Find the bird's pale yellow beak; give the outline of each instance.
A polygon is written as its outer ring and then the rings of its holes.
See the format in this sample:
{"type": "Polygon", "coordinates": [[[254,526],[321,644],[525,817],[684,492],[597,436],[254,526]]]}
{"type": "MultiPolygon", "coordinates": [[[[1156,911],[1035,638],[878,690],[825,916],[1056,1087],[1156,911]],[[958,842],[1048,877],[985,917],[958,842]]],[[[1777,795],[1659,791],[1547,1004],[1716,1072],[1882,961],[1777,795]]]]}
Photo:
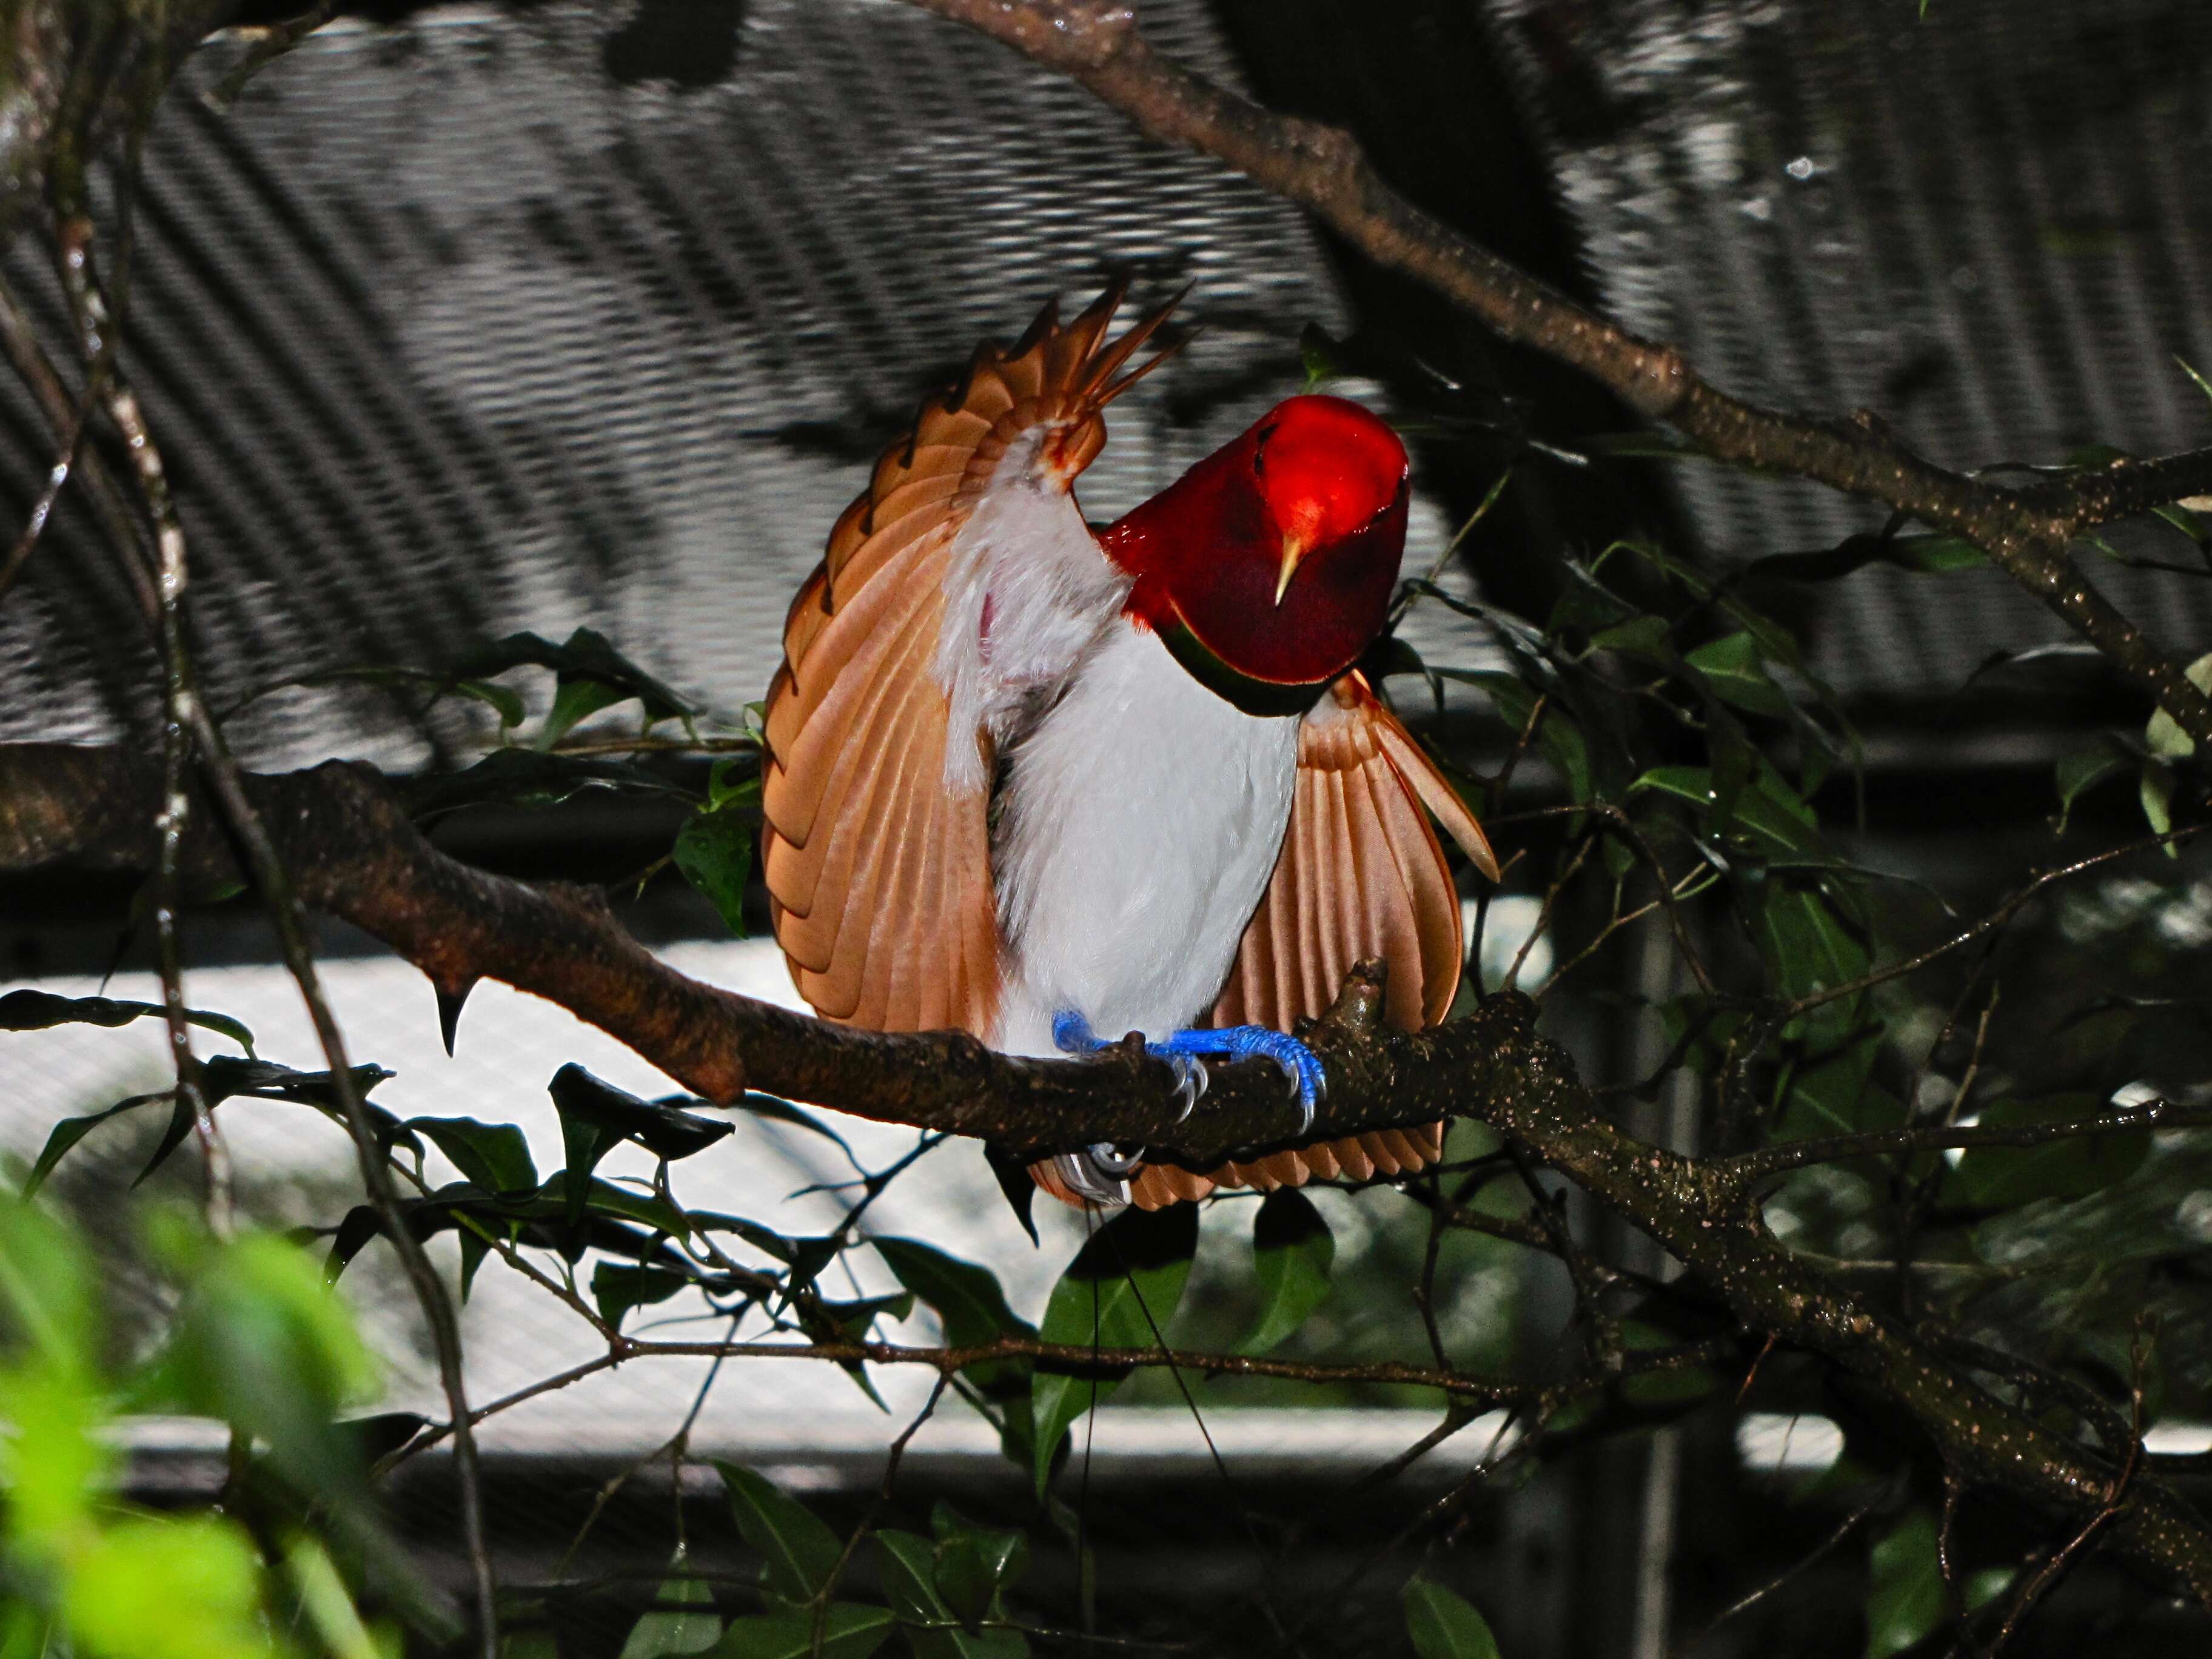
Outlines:
{"type": "Polygon", "coordinates": [[[1286,533],[1284,538],[1278,582],[1274,594],[1274,605],[1279,606],[1292,576],[1310,550],[1309,543],[1294,533],[1286,533]]]}

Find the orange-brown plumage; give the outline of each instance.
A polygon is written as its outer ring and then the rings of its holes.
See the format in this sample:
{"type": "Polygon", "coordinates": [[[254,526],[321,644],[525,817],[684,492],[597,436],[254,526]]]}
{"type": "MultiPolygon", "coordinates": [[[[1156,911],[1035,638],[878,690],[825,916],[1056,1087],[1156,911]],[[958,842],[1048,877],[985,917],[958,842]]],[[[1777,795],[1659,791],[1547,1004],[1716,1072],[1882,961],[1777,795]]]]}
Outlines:
{"type": "MultiPolygon", "coordinates": [[[[1106,344],[1118,289],[1062,325],[1050,307],[1014,349],[978,350],[961,386],[922,406],[910,435],[887,449],[792,606],[767,714],[764,862],[777,934],[803,995],[823,1017],[887,1031],[959,1026],[992,1041],[1037,1048],[1036,1014],[1063,987],[1116,969],[1115,929],[1048,920],[1068,890],[1139,884],[1121,915],[1162,925],[1146,883],[1189,874],[1212,904],[1164,1007],[1205,985],[1176,1018],[1285,1030],[1325,1010],[1353,961],[1380,956],[1389,968],[1386,1018],[1406,1030],[1440,1018],[1456,990],[1462,947],[1458,901],[1431,813],[1487,873],[1496,870],[1476,822],[1364,679],[1342,669],[1377,628],[1403,526],[1403,452],[1364,410],[1286,405],[1176,486],[1195,507],[1170,512],[1171,489],[1098,542],[1084,525],[1071,486],[1105,442],[1104,406],[1167,354],[1126,367],[1164,320],[1165,307],[1106,344]],[[1255,790],[1247,816],[1183,789],[1160,763],[1118,790],[1108,779],[1124,744],[1171,749],[1181,740],[1216,757],[1194,791],[1255,790]],[[1176,871],[1126,845],[1176,813],[1203,809],[1196,858],[1229,858],[1240,876],[1176,871]],[[1127,817],[1081,845],[1084,824],[1053,824],[1053,779],[1127,817]],[[1198,640],[1210,690],[1152,642],[1170,613],[1198,640]],[[1068,739],[1089,707],[1138,709],[1128,729],[1084,727],[1103,765],[1068,739]],[[1255,559],[1296,642],[1250,615],[1255,559]],[[1264,694],[1325,695],[1305,715],[1238,700],[1247,679],[1264,694]],[[1170,712],[1157,732],[1141,725],[1155,692],[1170,712]],[[1223,934],[1221,895],[1249,890],[1223,934]],[[1118,673],[1138,690],[1118,700],[1100,687],[1118,673]]],[[[1274,1186],[1416,1170],[1437,1155],[1441,1126],[1299,1147],[1202,1174],[1155,1164],[1132,1175],[1129,1198],[1147,1207],[1198,1198],[1220,1185],[1274,1186]]]]}

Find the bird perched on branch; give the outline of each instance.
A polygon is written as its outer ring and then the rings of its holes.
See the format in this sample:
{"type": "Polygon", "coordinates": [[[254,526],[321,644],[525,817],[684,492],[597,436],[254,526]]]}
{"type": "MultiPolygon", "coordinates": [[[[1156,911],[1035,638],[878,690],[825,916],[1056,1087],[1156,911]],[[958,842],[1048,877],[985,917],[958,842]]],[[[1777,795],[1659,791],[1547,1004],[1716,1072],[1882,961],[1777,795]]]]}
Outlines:
{"type": "MultiPolygon", "coordinates": [[[[1291,1027],[1324,1011],[1353,961],[1379,956],[1389,964],[1386,1018],[1407,1030],[1438,1020],[1455,993],[1462,948],[1458,896],[1425,806],[1487,877],[1498,870],[1481,828],[1352,664],[1384,628],[1407,521],[1407,457],[1392,429],[1358,404],[1327,396],[1293,397],[1120,521],[1094,532],[1072,487],[1106,441],[1104,409],[1170,353],[1130,366],[1174,306],[1163,307],[1108,343],[1119,285],[1065,325],[1050,305],[1012,349],[980,348],[962,385],[923,405],[910,434],[885,452],[793,605],[767,711],[764,861],[777,935],[801,994],[823,1018],[885,1031],[963,1027],[1004,1052],[1081,1054],[1133,1030],[1198,1094],[1208,1058],[1273,1061],[1311,1115],[1323,1073],[1291,1027]]],[[[1419,1169],[1440,1154],[1443,1125],[1310,1144],[1201,1173],[1103,1146],[1035,1165],[1037,1182],[1067,1201],[1157,1207],[1229,1185],[1296,1185],[1316,1175],[1361,1178],[1419,1169]]]]}

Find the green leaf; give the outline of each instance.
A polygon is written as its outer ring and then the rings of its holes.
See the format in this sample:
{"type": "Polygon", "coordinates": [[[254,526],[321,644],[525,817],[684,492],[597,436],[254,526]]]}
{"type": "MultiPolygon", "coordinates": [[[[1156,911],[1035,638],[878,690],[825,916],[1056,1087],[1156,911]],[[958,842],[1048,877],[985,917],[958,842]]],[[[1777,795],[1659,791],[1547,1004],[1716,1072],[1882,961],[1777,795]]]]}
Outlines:
{"type": "Polygon", "coordinates": [[[932,1528],[936,1539],[933,1578],[939,1594],[956,1617],[971,1627],[983,1619],[1003,1615],[1002,1594],[1025,1576],[1030,1562],[1027,1540],[1020,1531],[982,1527],[963,1516],[941,1499],[932,1510],[932,1528]]]}
{"type": "Polygon", "coordinates": [[[690,719],[700,708],[629,660],[602,635],[588,628],[579,628],[557,647],[535,633],[515,633],[465,654],[453,666],[455,675],[486,678],[518,666],[534,665],[555,670],[557,686],[580,681],[596,683],[641,701],[649,724],[669,718],[690,719]]]}
{"type": "MultiPolygon", "coordinates": [[[[918,1241],[881,1237],[870,1242],[899,1283],[937,1314],[947,1346],[957,1347],[981,1346],[1004,1336],[1035,1337],[1036,1329],[1012,1312],[996,1277],[984,1267],[957,1259],[918,1241]]],[[[1025,1358],[988,1362],[969,1368],[965,1374],[989,1395],[1026,1393],[1028,1366],[1025,1358]]]]}
{"type": "Polygon", "coordinates": [[[1480,690],[1488,698],[1502,722],[1516,736],[1525,726],[1534,708],[1536,693],[1513,675],[1498,671],[1471,671],[1437,667],[1432,671],[1439,678],[1480,690]]]}
{"type": "Polygon", "coordinates": [[[719,1644],[712,1651],[716,1659],[811,1659],[818,1652],[822,1659],[868,1659],[897,1626],[889,1608],[834,1601],[824,1611],[821,1647],[815,1649],[815,1614],[807,1610],[732,1619],[719,1644]]]}
{"type": "Polygon", "coordinates": [[[1790,699],[1765,670],[1764,655],[1750,631],[1742,631],[1708,642],[1685,654],[1684,661],[1700,673],[1715,695],[1734,706],[1755,714],[1780,716],[1789,713],[1790,699]]]}
{"type": "MultiPolygon", "coordinates": [[[[143,1018],[163,1018],[166,1012],[160,1005],[111,1000],[103,997],[67,998],[26,988],[0,995],[0,1030],[29,1031],[73,1023],[118,1028],[143,1018]]],[[[253,1036],[246,1025],[229,1016],[188,1008],[183,1016],[189,1024],[218,1033],[239,1043],[249,1057],[254,1054],[253,1036]]]]}
{"type": "Polygon", "coordinates": [[[647,1102],[606,1083],[573,1063],[562,1066],[549,1084],[549,1091],[561,1121],[566,1163],[567,1220],[572,1228],[580,1224],[595,1186],[587,1179],[609,1152],[625,1140],[635,1142],[665,1160],[678,1160],[702,1152],[732,1133],[735,1126],[726,1120],[707,1118],[681,1109],[674,1102],[693,1103],[689,1097],[676,1097],[668,1101],[647,1102]]]}
{"type": "Polygon", "coordinates": [[[680,873],[712,903],[732,935],[745,938],[743,901],[750,869],[755,831],[750,814],[736,806],[697,811],[685,822],[674,843],[671,855],[680,873]]]}
{"type": "Polygon", "coordinates": [[[73,1554],[61,1587],[64,1618],[80,1653],[132,1656],[132,1659],[227,1659],[269,1651],[261,1625],[261,1577],[258,1559],[245,1531],[228,1520],[202,1515],[185,1519],[133,1516],[88,1534],[73,1554]]]}
{"type": "Polygon", "coordinates": [[[1499,1659],[1499,1650],[1490,1628],[1479,1613],[1462,1598],[1427,1579],[1416,1577],[1408,1582],[1401,1595],[1408,1634],[1419,1659],[1499,1659]]]}
{"type": "Polygon", "coordinates": [[[1020,1659],[1029,1652],[1026,1641],[1018,1632],[999,1630],[973,1632],[961,1628],[936,1585],[936,1549],[931,1540],[907,1532],[885,1528],[874,1534],[880,1552],[883,1584],[906,1631],[917,1659],[1020,1659]]]}
{"type": "Polygon", "coordinates": [[[1800,1042],[1792,1047],[1810,1051],[1791,1054],[1780,1091],[1784,1108],[1778,1126],[1780,1135],[1791,1138],[1829,1135],[1903,1127],[1907,1114],[1903,1102],[1873,1082],[1882,1045],[1885,1028],[1876,1020],[1865,1024],[1850,1028],[1833,1042],[1815,1048],[1800,1042]]]}
{"type": "Polygon", "coordinates": [[[1295,1332],[1328,1295],[1334,1240],[1328,1225],[1311,1200],[1294,1188],[1282,1188],[1269,1194],[1258,1209],[1253,1231],[1254,1262],[1261,1311],[1254,1329],[1238,1346],[1238,1352],[1256,1354],[1267,1352],[1295,1332]]]}
{"type": "Polygon", "coordinates": [[[1316,324],[1309,323],[1302,329],[1299,338],[1299,354],[1305,377],[1302,391],[1308,394],[1345,373],[1339,362],[1341,345],[1316,324]]]}
{"type": "Polygon", "coordinates": [[[1586,739],[1580,726],[1559,711],[1556,703],[1545,710],[1538,732],[1539,744],[1565,777],[1571,798],[1578,802],[1589,799],[1593,793],[1593,780],[1586,739]]]}
{"type": "Polygon", "coordinates": [[[902,1320],[910,1316],[915,1300],[912,1292],[902,1293],[845,1302],[821,1301],[805,1315],[805,1322],[816,1325],[821,1340],[857,1341],[866,1340],[878,1318],[902,1320]]]}
{"type": "MultiPolygon", "coordinates": [[[[1823,853],[1814,814],[1798,795],[1768,769],[1761,769],[1736,793],[1729,826],[1738,839],[1776,865],[1808,861],[1823,866],[1834,862],[1823,853]]],[[[1711,768],[1667,765],[1646,771],[1630,786],[1631,795],[1654,790],[1692,804],[1709,816],[1717,811],[1717,785],[1711,768]]]]}
{"type": "Polygon", "coordinates": [[[869,1241],[901,1285],[938,1314],[948,1346],[961,1347],[983,1345],[1006,1335],[1035,1336],[1035,1329],[1012,1312],[998,1279],[987,1268],[955,1258],[917,1240],[880,1238],[869,1241]]]}
{"type": "Polygon", "coordinates": [[[1656,616],[1642,615],[1593,633],[1589,641],[1592,648],[1618,653],[1667,665],[1676,660],[1666,620],[1656,616]]]}
{"type": "Polygon", "coordinates": [[[595,1265],[591,1285],[592,1295],[602,1318],[611,1326],[618,1329],[625,1314],[633,1308],[655,1304],[666,1300],[695,1281],[688,1275],[664,1268],[629,1266],[601,1261],[595,1265]]]}
{"type": "MultiPolygon", "coordinates": [[[[2195,742],[2162,707],[2154,711],[2145,728],[2145,743],[2153,755],[2161,759],[2177,759],[2194,753],[2195,742]]],[[[2212,692],[2212,653],[2193,660],[2185,671],[2187,680],[2201,691],[2212,692]]]]}
{"type": "Polygon", "coordinates": [[[1940,574],[1986,565],[1988,556],[1965,538],[1946,534],[1895,536],[1870,532],[1850,538],[1835,548],[1810,552],[1776,555],[1756,560],[1743,571],[1746,578],[1814,582],[1838,580],[1872,563],[1883,563],[1911,572],[1940,574]]]}
{"type": "Polygon", "coordinates": [[[1778,992],[1794,1000],[1851,981],[1867,973],[1871,959],[1865,943],[1848,927],[1825,892],[1816,884],[1766,890],[1755,919],[1755,937],[1774,974],[1778,992]]]}
{"type": "Polygon", "coordinates": [[[2212,383],[2187,362],[2176,355],[2175,361],[2197,388],[2206,395],[2209,399],[2212,399],[2212,383]]]}
{"type": "MultiPolygon", "coordinates": [[[[339,1106],[332,1073],[300,1072],[276,1063],[220,1054],[209,1059],[200,1066],[203,1093],[210,1108],[238,1095],[309,1104],[337,1115],[339,1106]]],[[[172,1119],[150,1159],[132,1184],[141,1183],[157,1170],[192,1131],[191,1111],[173,1090],[132,1097],[102,1112],[57,1123],[27,1182],[26,1197],[38,1189],[61,1159],[93,1127],[107,1118],[153,1102],[168,1100],[172,1104],[172,1119]]],[[[395,1074],[373,1064],[353,1067],[350,1075],[357,1092],[363,1096],[395,1074]]],[[[368,1109],[381,1127],[398,1127],[396,1121],[373,1105],[368,1109]]]]}
{"type": "Polygon", "coordinates": [[[759,805],[763,789],[759,756],[734,754],[717,760],[710,769],[706,804],[712,811],[759,805]],[[741,769],[744,775],[735,775],[741,769]]]}
{"type": "Polygon", "coordinates": [[[286,1241],[266,1234],[246,1234],[224,1243],[173,1224],[155,1234],[156,1248],[186,1275],[176,1325],[150,1373],[149,1385],[171,1409],[221,1419],[268,1446],[271,1464],[294,1489],[343,1507],[366,1504],[367,1494],[355,1437],[333,1420],[341,1407],[373,1393],[379,1370],[352,1323],[349,1311],[307,1253],[286,1241]]]}
{"type": "Polygon", "coordinates": [[[522,1130],[514,1124],[489,1124],[470,1118],[420,1118],[407,1120],[405,1127],[428,1138],[459,1170],[465,1179],[489,1193],[505,1194],[537,1191],[540,1182],[522,1130]]]}
{"type": "MultiPolygon", "coordinates": [[[[1052,1291],[1039,1334],[1046,1342],[1107,1348],[1151,1348],[1158,1346],[1183,1291],[1199,1237],[1197,1206],[1176,1205],[1158,1211],[1124,1210],[1088,1239],[1052,1291]]],[[[1126,1371],[1105,1376],[1077,1375],[1068,1368],[1039,1364],[1032,1386],[1036,1485],[1041,1498],[1048,1484],[1054,1455],[1066,1428],[1112,1390],[1126,1371]]]]}
{"type": "Polygon", "coordinates": [[[2212,526],[2202,513],[2176,502],[2159,505],[2151,509],[2152,514],[2183,535],[2202,552],[2212,550],[2212,526]]]}
{"type": "MultiPolygon", "coordinates": [[[[586,1183],[584,1206],[587,1213],[631,1221],[653,1231],[677,1237],[688,1237],[705,1221],[701,1214],[689,1212],[658,1194],[592,1177],[586,1183]]],[[[550,1176],[534,1195],[539,1200],[556,1206],[564,1216],[574,1214],[568,1171],[562,1170],[550,1176]]]]}
{"type": "MultiPolygon", "coordinates": [[[[2081,1199],[2134,1173],[2149,1154],[2152,1133],[2143,1130],[2056,1140],[2033,1148],[1978,1147],[1966,1149],[1952,1172],[1956,1197],[1980,1207],[2008,1207],[2045,1198],[2081,1199]]],[[[2002,1099],[1982,1109],[1977,1121],[1984,1127],[2006,1127],[2070,1121],[2103,1114],[2110,1109],[2103,1096],[2071,1091],[2030,1099],[2002,1099]]]]}
{"type": "MultiPolygon", "coordinates": [[[[2145,761],[2140,775],[2139,799],[2146,820],[2154,835],[2165,836],[2172,831],[2171,804],[2175,781],[2173,769],[2158,761],[2145,761]]],[[[2168,858],[2179,860],[2179,847],[2169,841],[2164,848],[2168,858]]]]}
{"type": "Polygon", "coordinates": [[[596,679],[562,678],[557,684],[556,695],[535,744],[539,750],[550,750],[573,728],[597,713],[627,700],[629,694],[620,688],[596,679]]]}
{"type": "Polygon", "coordinates": [[[56,1123],[24,1183],[22,1196],[27,1200],[36,1194],[66,1154],[95,1127],[114,1116],[157,1101],[170,1100],[170,1091],[131,1097],[100,1112],[63,1120],[56,1123]]]}
{"type": "MultiPolygon", "coordinates": [[[[29,1204],[0,1204],[0,1340],[11,1364],[32,1364],[61,1375],[66,1388],[92,1365],[100,1336],[94,1270],[80,1236],[29,1204]]],[[[15,1425],[26,1448],[35,1442],[20,1421],[15,1425]]],[[[20,1492],[10,1492],[11,1501],[20,1501],[20,1492]]]]}
{"type": "MultiPolygon", "coordinates": [[[[335,1114],[342,1108],[333,1073],[327,1072],[302,1072],[275,1063],[228,1056],[212,1056],[203,1065],[203,1075],[211,1102],[241,1096],[308,1104],[335,1114]]],[[[350,1067],[349,1074],[357,1095],[365,1097],[396,1073],[371,1063],[350,1067]]]]}
{"type": "Polygon", "coordinates": [[[772,1604],[804,1605],[821,1592],[842,1554],[842,1543],[820,1519],[763,1477],[738,1465],[716,1460],[714,1464],[729,1491],[738,1529],[748,1545],[766,1559],[761,1583],[772,1604]]]}
{"type": "MultiPolygon", "coordinates": [[[[196,1121],[193,1111],[185,1097],[179,1094],[173,1096],[170,1120],[149,1158],[132,1183],[134,1189],[154,1175],[192,1133],[196,1121]]],[[[209,1103],[213,1104],[216,1097],[211,1097],[209,1103]]]]}
{"type": "Polygon", "coordinates": [[[722,1621],[715,1611],[711,1589],[706,1583],[685,1571],[687,1555],[680,1547],[671,1562],[671,1576],[661,1583],[655,1608],[639,1618],[620,1652],[619,1659],[667,1659],[671,1656],[701,1654],[714,1648],[723,1634],[722,1621]]]}
{"type": "Polygon", "coordinates": [[[1948,1601],[1938,1557],[1938,1524],[1932,1512],[1917,1508],[1870,1546],[1870,1581],[1866,1607],[1867,1632],[1863,1659],[1882,1659],[1911,1647],[1929,1635],[1948,1615],[1948,1601]]]}
{"type": "Polygon", "coordinates": [[[2063,835],[2077,798],[2100,782],[2129,768],[2134,757],[2107,738],[2087,749],[2062,757],[2055,765],[2055,784],[2061,807],[2055,830],[2063,835]]]}

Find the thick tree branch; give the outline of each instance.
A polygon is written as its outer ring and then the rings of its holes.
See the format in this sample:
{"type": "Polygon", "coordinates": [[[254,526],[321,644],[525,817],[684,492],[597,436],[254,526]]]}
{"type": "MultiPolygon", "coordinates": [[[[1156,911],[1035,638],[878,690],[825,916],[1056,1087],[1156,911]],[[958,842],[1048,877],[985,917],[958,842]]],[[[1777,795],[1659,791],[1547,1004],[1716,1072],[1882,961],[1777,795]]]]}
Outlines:
{"type": "Polygon", "coordinates": [[[1706,384],[1675,348],[1645,340],[1599,317],[1407,203],[1372,168],[1348,132],[1266,110],[1154,53],[1127,0],[909,0],[909,3],[977,29],[1079,82],[1151,137],[1214,156],[1267,190],[1303,205],[1371,259],[1425,282],[1509,338],[1588,373],[1647,416],[1670,423],[1712,458],[1818,481],[1967,538],[2095,646],[2198,742],[2212,744],[2212,701],[2187,681],[2180,666],[2091,584],[2066,553],[2072,538],[2094,524],[2212,489],[2212,450],[2136,464],[2020,490],[1940,467],[1900,446],[1875,417],[1832,422],[1759,407],[1706,384]]]}
{"type": "MultiPolygon", "coordinates": [[[[489,976],[547,998],[615,1036],[710,1101],[734,1104],[749,1087],[830,1103],[855,1115],[1000,1141],[1027,1151],[1067,1150],[1102,1139],[1134,1143],[1203,1165],[1295,1133],[1299,1115],[1272,1066],[1218,1067],[1215,1085],[1183,1121],[1168,1066],[1131,1049],[1085,1062],[1006,1058],[960,1032],[887,1036],[838,1027],[704,985],[665,966],[627,935],[596,891],[563,884],[531,885],[478,872],[438,852],[414,827],[393,790],[372,768],[333,763],[304,773],[247,776],[244,787],[305,902],[383,939],[453,998],[489,976]]],[[[30,744],[0,746],[0,868],[25,869],[51,861],[132,871],[150,867],[160,774],[124,750],[30,744]]],[[[1316,1136],[1433,1121],[1462,1098],[1511,1089],[1521,1016],[1492,1017],[1446,1034],[1370,1042],[1378,997],[1356,989],[1313,1037],[1330,1066],[1330,1091],[1312,1130],[1316,1136]]],[[[185,867],[203,890],[242,878],[212,813],[194,811],[185,867]]]]}
{"type": "MultiPolygon", "coordinates": [[[[602,901],[580,888],[532,886],[471,870],[437,852],[416,831],[381,775],[360,764],[331,763],[304,773],[245,778],[244,788],[303,900],[374,932],[451,990],[490,975],[555,1001],[606,1030],[709,1098],[734,1104],[750,1085],[880,1119],[1050,1150],[1114,1138],[1203,1164],[1292,1133],[1297,1115],[1269,1069],[1231,1066],[1184,1122],[1165,1066],[1133,1052],[1085,1063],[1000,1057],[961,1033],[885,1036],[850,1031],[695,982],[660,963],[622,933],[602,901]]],[[[2106,1505],[2114,1471],[2081,1447],[1984,1390],[1922,1339],[1774,1240],[1758,1215],[1754,1169],[1685,1157],[1628,1137],[1601,1119],[1566,1056],[1533,1032],[1531,1004],[1510,994],[1488,999],[1474,1017],[1414,1036],[1377,1030],[1378,983],[1354,975],[1333,1015],[1311,1034],[1329,1080],[1317,1135],[1465,1116],[1485,1121],[1650,1235],[1720,1295],[1745,1327],[1812,1352],[1876,1387],[1912,1419],[1948,1468],[2081,1522],[2106,1505]]],[[[150,807],[160,792],[159,770],[122,750],[0,744],[0,869],[61,862],[141,871],[157,856],[150,807]]],[[[2212,1531],[2168,1488],[2139,1479],[2127,1511],[2109,1524],[2115,1546],[2181,1578],[2212,1606],[2212,1531]]],[[[186,873],[209,882],[233,876],[232,852],[204,811],[184,850],[186,873]]]]}

